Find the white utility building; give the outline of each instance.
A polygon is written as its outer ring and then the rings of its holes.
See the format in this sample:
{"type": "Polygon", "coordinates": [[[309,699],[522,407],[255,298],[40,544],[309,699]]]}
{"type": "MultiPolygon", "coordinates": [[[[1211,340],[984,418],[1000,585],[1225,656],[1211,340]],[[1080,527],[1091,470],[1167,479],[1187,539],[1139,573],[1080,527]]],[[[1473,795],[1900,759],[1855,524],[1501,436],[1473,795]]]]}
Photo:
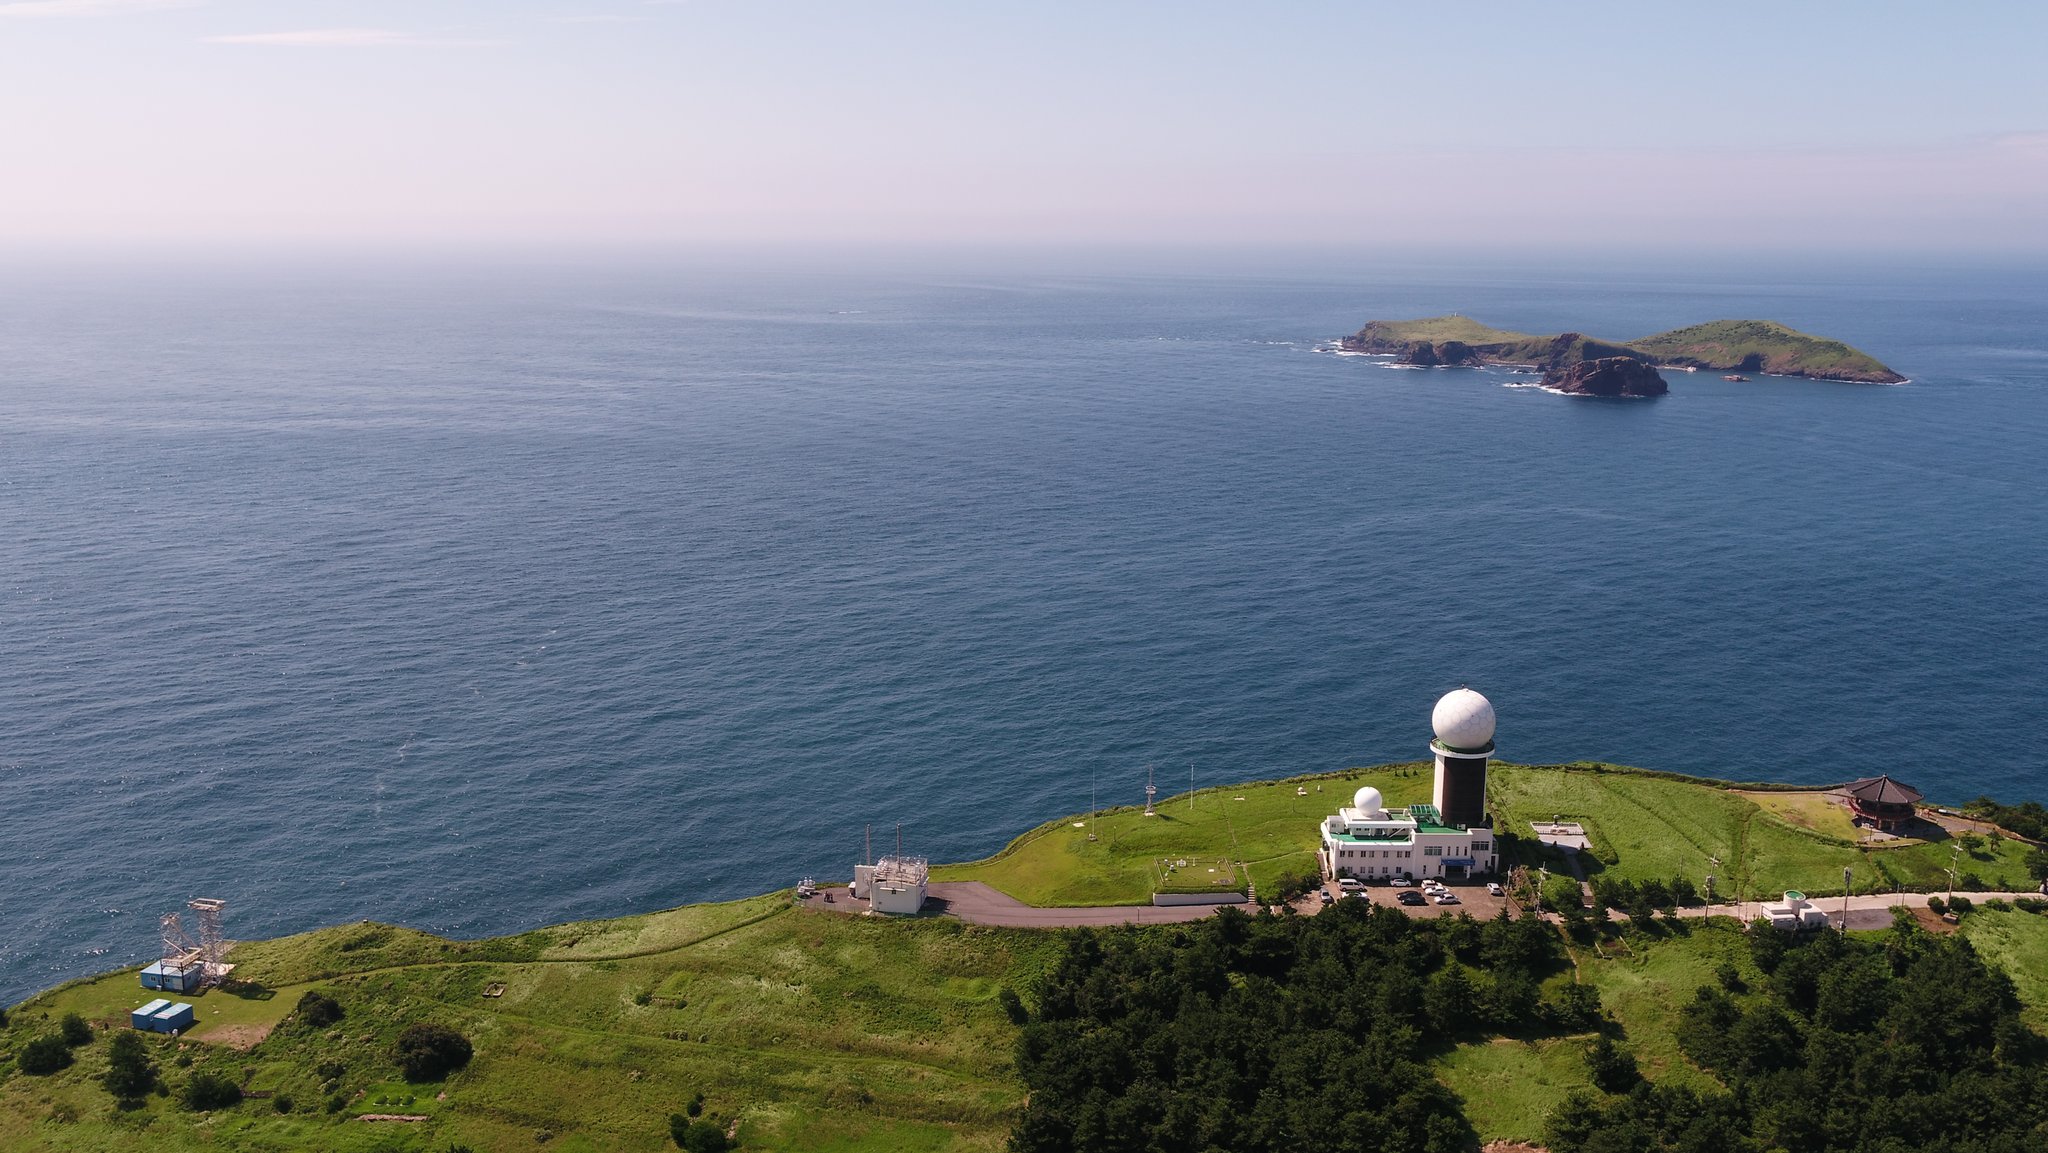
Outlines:
{"type": "Polygon", "coordinates": [[[1386,878],[1458,877],[1498,871],[1498,859],[1491,821],[1485,809],[1486,765],[1493,751],[1494,715],[1490,701],[1470,689],[1460,688],[1440,699],[1433,713],[1435,767],[1434,804],[1388,810],[1379,790],[1369,786],[1357,789],[1351,805],[1322,820],[1320,854],[1325,875],[1333,877],[1386,878]]]}
{"type": "Polygon", "coordinates": [[[855,898],[868,900],[871,911],[880,913],[914,915],[921,911],[927,895],[929,868],[926,858],[901,855],[883,856],[873,865],[857,865],[851,891],[855,898]]]}

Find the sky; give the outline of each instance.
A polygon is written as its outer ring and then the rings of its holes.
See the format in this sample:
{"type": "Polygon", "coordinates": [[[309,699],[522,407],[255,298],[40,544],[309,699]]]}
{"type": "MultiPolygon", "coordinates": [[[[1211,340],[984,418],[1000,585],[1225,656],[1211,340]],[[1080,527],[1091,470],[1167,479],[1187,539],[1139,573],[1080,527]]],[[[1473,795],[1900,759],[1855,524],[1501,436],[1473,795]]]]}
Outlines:
{"type": "Polygon", "coordinates": [[[0,246],[883,244],[1769,249],[2048,254],[2048,4],[1737,3],[1706,4],[843,2],[796,0],[0,0],[0,246]]]}

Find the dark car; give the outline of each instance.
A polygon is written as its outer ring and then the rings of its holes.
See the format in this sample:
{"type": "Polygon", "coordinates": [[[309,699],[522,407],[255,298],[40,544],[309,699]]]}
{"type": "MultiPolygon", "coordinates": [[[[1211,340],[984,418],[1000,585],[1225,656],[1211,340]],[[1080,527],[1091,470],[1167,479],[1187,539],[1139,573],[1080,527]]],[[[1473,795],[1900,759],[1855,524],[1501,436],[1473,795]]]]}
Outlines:
{"type": "Polygon", "coordinates": [[[1397,894],[1397,899],[1401,904],[1411,906],[1419,906],[1427,904],[1423,894],[1411,889],[1402,891],[1397,894]]]}

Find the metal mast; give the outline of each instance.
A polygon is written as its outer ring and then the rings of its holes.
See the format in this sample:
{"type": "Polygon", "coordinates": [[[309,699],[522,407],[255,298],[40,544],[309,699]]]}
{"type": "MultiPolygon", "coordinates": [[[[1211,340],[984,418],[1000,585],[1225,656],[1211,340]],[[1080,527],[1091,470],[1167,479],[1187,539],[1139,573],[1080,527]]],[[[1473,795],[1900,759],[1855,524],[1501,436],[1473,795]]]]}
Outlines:
{"type": "Polygon", "coordinates": [[[188,908],[196,912],[199,918],[199,948],[205,968],[204,982],[209,985],[218,984],[226,972],[224,959],[226,947],[223,925],[227,901],[214,898],[196,898],[188,901],[188,908]]]}

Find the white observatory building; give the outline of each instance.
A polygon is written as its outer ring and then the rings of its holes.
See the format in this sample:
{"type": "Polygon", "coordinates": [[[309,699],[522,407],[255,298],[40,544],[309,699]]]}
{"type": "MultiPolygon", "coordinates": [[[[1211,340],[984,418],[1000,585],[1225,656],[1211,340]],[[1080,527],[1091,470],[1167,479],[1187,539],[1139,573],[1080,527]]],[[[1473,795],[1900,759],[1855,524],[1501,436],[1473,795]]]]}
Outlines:
{"type": "Polygon", "coordinates": [[[1433,803],[1389,811],[1379,790],[1369,786],[1356,790],[1351,805],[1322,820],[1320,854],[1325,874],[1334,878],[1459,877],[1498,871],[1498,858],[1486,802],[1486,764],[1494,749],[1495,718],[1491,704],[1483,695],[1463,687],[1441,697],[1433,712],[1435,774],[1433,803]]]}

